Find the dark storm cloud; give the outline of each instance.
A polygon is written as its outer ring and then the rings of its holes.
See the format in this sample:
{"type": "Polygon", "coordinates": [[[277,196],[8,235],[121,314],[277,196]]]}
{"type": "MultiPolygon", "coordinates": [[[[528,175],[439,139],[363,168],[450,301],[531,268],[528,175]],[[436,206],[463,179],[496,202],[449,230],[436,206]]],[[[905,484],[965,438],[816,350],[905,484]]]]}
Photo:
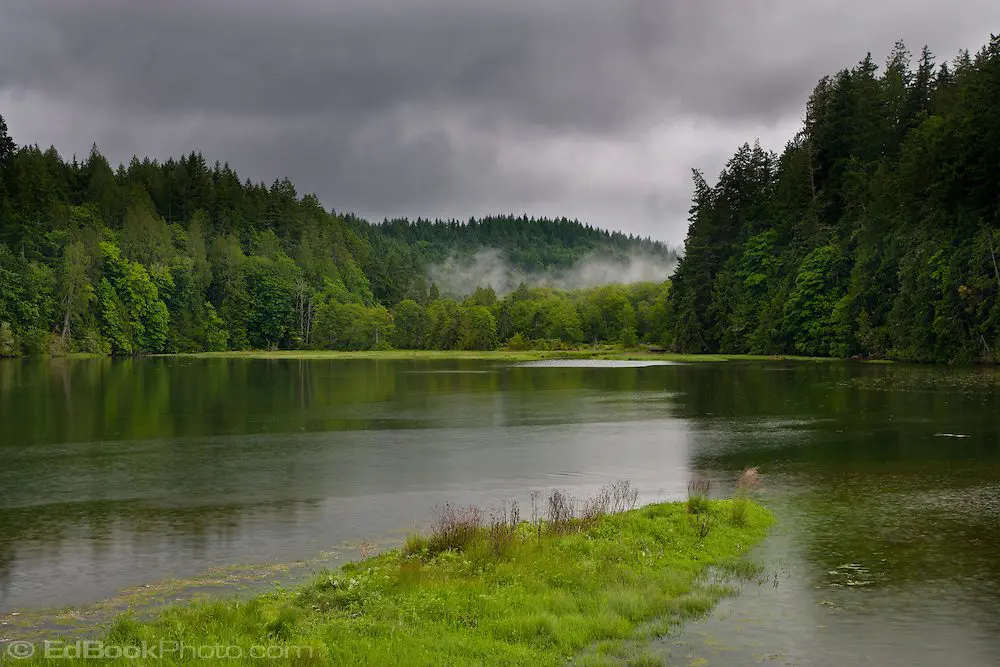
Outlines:
{"type": "Polygon", "coordinates": [[[267,181],[288,174],[303,191],[316,191],[328,205],[369,215],[466,215],[502,211],[575,216],[602,225],[679,241],[683,237],[691,166],[715,172],[738,143],[758,136],[775,149],[793,132],[806,97],[819,76],[856,62],[869,49],[881,56],[901,36],[916,50],[925,42],[948,58],[960,47],[978,48],[1000,17],[993,1],[954,3],[942,14],[940,3],[896,0],[881,2],[570,0],[475,2],[468,0],[283,0],[209,0],[135,1],[7,0],[0,8],[0,107],[17,139],[83,153],[93,140],[116,162],[137,153],[164,156],[198,149],[211,159],[228,160],[244,174],[267,181]]]}

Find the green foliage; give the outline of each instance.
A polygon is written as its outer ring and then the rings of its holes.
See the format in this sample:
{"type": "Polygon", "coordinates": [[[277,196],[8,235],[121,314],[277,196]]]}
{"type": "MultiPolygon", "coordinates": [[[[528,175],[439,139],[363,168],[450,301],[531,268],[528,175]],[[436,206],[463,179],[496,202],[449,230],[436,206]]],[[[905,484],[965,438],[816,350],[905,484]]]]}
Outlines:
{"type": "Polygon", "coordinates": [[[422,347],[428,323],[427,313],[425,308],[412,299],[405,299],[396,306],[394,313],[394,335],[393,344],[397,347],[403,349],[418,349],[422,347]]]}
{"type": "Polygon", "coordinates": [[[205,351],[226,351],[229,335],[224,322],[218,314],[210,302],[203,303],[204,313],[201,325],[200,338],[203,342],[202,346],[205,351]]]}
{"type": "Polygon", "coordinates": [[[513,351],[523,351],[532,348],[530,343],[519,331],[509,338],[506,344],[506,349],[513,351]]]}
{"type": "Polygon", "coordinates": [[[16,149],[16,145],[8,133],[8,128],[2,116],[0,116],[0,165],[4,165],[16,149]]]}
{"type": "Polygon", "coordinates": [[[85,244],[78,240],[67,245],[63,253],[62,268],[60,286],[60,305],[63,312],[62,335],[65,342],[69,339],[73,320],[82,318],[86,315],[91,303],[95,297],[95,290],[90,282],[89,275],[92,263],[92,259],[85,244]]]}
{"type": "Polygon", "coordinates": [[[427,318],[428,322],[423,346],[428,349],[456,349],[459,341],[460,309],[456,302],[446,299],[439,299],[432,302],[427,308],[427,318]]]}
{"type": "Polygon", "coordinates": [[[166,223],[153,209],[152,202],[142,193],[140,200],[131,205],[125,213],[120,245],[123,256],[147,266],[166,263],[174,251],[171,232],[166,223]]]}
{"type": "Polygon", "coordinates": [[[581,317],[584,337],[589,341],[618,341],[629,328],[634,327],[634,312],[625,287],[618,285],[611,285],[594,289],[585,294],[581,309],[581,317]]]}
{"type": "Polygon", "coordinates": [[[932,54],[924,48],[914,70],[906,46],[897,42],[881,72],[868,56],[851,69],[820,80],[808,102],[804,127],[778,156],[744,144],[711,186],[697,173],[685,255],[675,273],[668,308],[668,342],[678,351],[890,357],[906,360],[944,362],[1000,362],[1000,271],[996,259],[1000,230],[1000,126],[995,109],[1000,83],[1000,36],[971,58],[966,54],[935,72],[932,54]]]}
{"type": "Polygon", "coordinates": [[[486,287],[478,286],[465,300],[465,304],[471,306],[481,306],[489,308],[495,305],[498,298],[495,290],[491,287],[486,287]]]}
{"type": "Polygon", "coordinates": [[[555,295],[545,300],[542,306],[544,335],[547,339],[556,339],[573,344],[582,342],[584,337],[580,312],[570,298],[560,298],[561,295],[555,295]]]}
{"type": "Polygon", "coordinates": [[[115,170],[94,145],[85,161],[64,162],[55,150],[15,145],[0,117],[0,322],[6,322],[8,354],[44,354],[77,351],[130,355],[157,352],[300,349],[372,350],[386,347],[493,350],[516,334],[545,347],[575,346],[587,342],[658,342],[664,330],[665,294],[662,289],[567,292],[540,288],[502,299],[491,286],[479,286],[461,302],[444,295],[427,277],[432,266],[454,257],[471,259],[485,248],[497,253],[514,269],[542,273],[566,268],[595,253],[612,262],[638,254],[669,262],[676,254],[661,243],[615,232],[597,230],[573,220],[499,216],[461,221],[394,220],[374,225],[353,216],[324,211],[315,195],[300,196],[286,178],[267,186],[243,180],[227,165],[209,166],[201,153],[163,161],[136,158],[115,170]]]}
{"type": "Polygon", "coordinates": [[[461,307],[459,315],[458,340],[458,349],[471,350],[491,350],[498,346],[496,327],[496,321],[493,315],[485,305],[466,305],[461,307]]]}
{"type": "Polygon", "coordinates": [[[15,335],[12,327],[9,322],[4,321],[0,323],[0,358],[5,357],[15,357],[20,355],[20,343],[15,335]]]}
{"type": "Polygon", "coordinates": [[[166,305],[159,297],[159,291],[146,268],[140,264],[122,257],[117,246],[103,241],[100,245],[103,261],[103,274],[97,292],[102,324],[101,333],[109,340],[113,354],[128,355],[163,351],[168,332],[169,316],[166,305]]]}
{"type": "MultiPolygon", "coordinates": [[[[440,263],[448,259],[456,260],[460,263],[473,260],[476,253],[485,248],[497,250],[512,268],[526,272],[534,272],[568,268],[596,251],[609,260],[621,259],[637,254],[669,261],[676,259],[676,253],[662,243],[617,232],[599,230],[565,218],[552,219],[505,216],[489,216],[466,221],[390,220],[374,226],[358,227],[368,238],[373,247],[382,246],[382,252],[372,255],[369,261],[388,265],[395,261],[392,254],[409,252],[415,266],[440,263]]],[[[366,266],[366,273],[373,273],[366,266]]]]}
{"type": "Polygon", "coordinates": [[[831,356],[834,352],[837,309],[846,289],[845,263],[839,249],[826,244],[815,249],[803,261],[796,276],[794,286],[785,303],[785,331],[794,344],[795,351],[806,356],[831,356]]]}
{"type": "Polygon", "coordinates": [[[369,307],[357,302],[345,302],[334,299],[329,299],[321,304],[316,310],[314,343],[326,349],[341,350],[369,350],[384,349],[395,336],[391,315],[387,309],[382,306],[369,307]]]}
{"type": "Polygon", "coordinates": [[[256,349],[269,349],[279,347],[288,340],[294,321],[294,280],[297,268],[289,258],[280,254],[276,260],[265,256],[252,256],[246,259],[240,268],[244,283],[243,288],[246,295],[245,312],[249,344],[256,349]]]}

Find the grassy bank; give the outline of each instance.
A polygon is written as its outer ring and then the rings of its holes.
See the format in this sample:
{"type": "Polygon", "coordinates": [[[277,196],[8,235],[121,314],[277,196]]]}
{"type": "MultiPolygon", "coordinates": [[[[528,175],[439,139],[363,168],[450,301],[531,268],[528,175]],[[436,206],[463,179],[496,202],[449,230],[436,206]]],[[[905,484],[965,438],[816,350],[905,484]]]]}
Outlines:
{"type": "MultiPolygon", "coordinates": [[[[165,357],[236,359],[342,360],[366,359],[381,360],[465,360],[521,362],[555,359],[581,359],[647,361],[664,361],[680,363],[703,363],[737,361],[789,361],[834,362],[847,360],[834,357],[811,357],[791,355],[707,354],[684,354],[650,351],[643,347],[629,348],[613,345],[602,345],[559,350],[406,350],[401,349],[348,351],[314,350],[253,350],[142,355],[149,357],[165,357]]],[[[108,358],[104,355],[85,353],[73,353],[45,358],[64,359],[93,359],[108,358]]],[[[858,360],[862,363],[894,363],[888,360],[858,360]]]]}
{"type": "MultiPolygon", "coordinates": [[[[765,509],[745,499],[656,504],[632,510],[636,496],[627,484],[616,484],[585,503],[575,503],[557,491],[550,495],[544,511],[532,510],[532,519],[524,522],[513,505],[485,514],[475,508],[442,507],[428,535],[411,537],[404,548],[323,573],[299,590],[280,590],[248,600],[225,600],[167,607],[149,621],[123,616],[113,624],[98,650],[105,658],[147,646],[149,661],[164,664],[202,661],[253,664],[264,654],[283,664],[404,665],[463,665],[467,664],[562,665],[567,659],[598,664],[627,657],[629,640],[662,633],[679,620],[706,612],[727,591],[703,579],[708,567],[735,567],[739,556],[765,535],[772,518],[765,509]]],[[[104,660],[135,665],[133,659],[104,660]]]]}
{"type": "Polygon", "coordinates": [[[420,350],[338,351],[312,350],[247,351],[212,352],[156,356],[170,356],[204,358],[286,359],[322,359],[339,360],[362,359],[399,360],[487,360],[515,362],[554,359],[648,360],[653,361],[669,361],[681,363],[744,361],[843,361],[834,358],[764,355],[683,354],[652,352],[642,349],[626,349],[618,347],[601,347],[570,350],[530,350],[522,351],[500,350],[490,351],[420,350]]]}

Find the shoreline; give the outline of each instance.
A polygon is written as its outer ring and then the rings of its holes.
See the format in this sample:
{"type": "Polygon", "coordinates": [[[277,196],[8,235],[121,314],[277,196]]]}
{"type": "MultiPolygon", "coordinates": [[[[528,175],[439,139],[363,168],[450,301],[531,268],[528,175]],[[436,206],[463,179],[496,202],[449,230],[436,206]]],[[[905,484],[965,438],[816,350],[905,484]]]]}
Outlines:
{"type": "Polygon", "coordinates": [[[312,360],[454,360],[519,362],[524,361],[560,360],[663,361],[678,363],[763,362],[849,362],[871,364],[894,364],[899,362],[887,359],[857,359],[833,357],[815,357],[780,354],[763,355],[741,354],[693,354],[650,351],[646,349],[605,346],[596,348],[582,348],[558,350],[421,350],[400,349],[347,351],[321,350],[250,350],[211,352],[181,352],[117,357],[91,353],[71,353],[57,356],[51,355],[0,358],[0,361],[44,359],[52,361],[59,360],[189,359],[312,360]]]}
{"type": "MultiPolygon", "coordinates": [[[[734,507],[740,500],[715,500],[691,515],[689,504],[681,501],[588,515],[585,509],[561,519],[521,521],[513,505],[498,522],[495,510],[487,521],[479,512],[474,526],[468,523],[469,508],[453,508],[428,536],[412,536],[403,547],[318,573],[309,583],[290,589],[278,588],[250,597],[216,596],[143,610],[143,621],[130,611],[115,617],[95,645],[103,646],[101,657],[114,657],[114,647],[153,646],[169,640],[187,646],[227,646],[248,656],[254,647],[298,659],[300,664],[444,664],[463,659],[509,664],[561,664],[567,656],[613,657],[633,653],[635,640],[660,635],[683,620],[706,613],[731,590],[705,578],[711,569],[738,576],[749,571],[743,555],[767,535],[773,518],[768,510],[748,500],[738,521],[734,507]]],[[[164,655],[167,664],[186,658],[182,655],[164,655]]],[[[37,655],[25,664],[43,664],[37,655]]]]}
{"type": "Polygon", "coordinates": [[[152,358],[252,359],[328,360],[349,360],[362,359],[385,360],[459,360],[506,361],[577,360],[666,361],[680,363],[711,363],[735,361],[780,361],[833,362],[850,360],[827,357],[808,357],[788,355],[744,355],[663,353],[637,349],[608,348],[604,349],[538,350],[513,351],[509,350],[479,351],[435,350],[326,351],[322,350],[240,351],[217,352],[181,353],[165,355],[148,355],[152,358]]]}

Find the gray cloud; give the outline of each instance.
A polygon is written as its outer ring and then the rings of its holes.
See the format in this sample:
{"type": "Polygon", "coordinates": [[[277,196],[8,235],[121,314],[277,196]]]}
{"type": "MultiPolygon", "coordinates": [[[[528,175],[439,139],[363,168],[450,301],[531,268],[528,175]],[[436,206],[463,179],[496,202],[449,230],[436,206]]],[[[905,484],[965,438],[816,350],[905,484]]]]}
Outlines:
{"type": "Polygon", "coordinates": [[[738,144],[758,137],[777,150],[795,130],[808,92],[820,76],[856,62],[870,49],[881,59],[897,38],[904,38],[915,52],[926,42],[944,59],[962,47],[977,48],[1000,21],[1000,6],[988,0],[953,3],[942,13],[940,3],[914,0],[796,2],[792,0],[690,2],[683,0],[570,0],[482,2],[467,0],[282,0],[174,0],[170,2],[9,0],[0,7],[0,110],[20,143],[54,144],[64,153],[84,153],[95,140],[113,161],[125,161],[134,153],[164,157],[198,149],[209,159],[227,161],[256,181],[289,175],[302,191],[316,191],[327,205],[377,218],[394,215],[464,217],[494,212],[566,215],[604,226],[679,242],[684,236],[691,166],[715,173],[738,144]]]}

